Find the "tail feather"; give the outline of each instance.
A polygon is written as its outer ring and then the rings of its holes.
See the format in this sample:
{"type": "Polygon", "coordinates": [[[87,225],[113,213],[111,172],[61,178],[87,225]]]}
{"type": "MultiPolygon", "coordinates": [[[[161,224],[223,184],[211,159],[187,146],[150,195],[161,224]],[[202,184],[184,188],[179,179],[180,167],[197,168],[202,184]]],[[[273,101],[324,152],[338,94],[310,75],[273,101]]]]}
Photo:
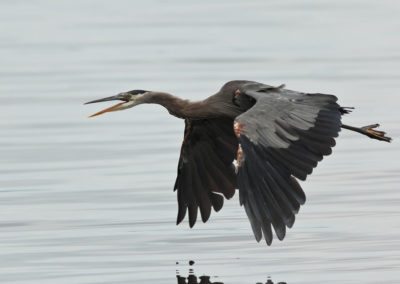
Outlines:
{"type": "Polygon", "coordinates": [[[352,111],[353,109],[354,111],[354,107],[340,107],[339,110],[340,111],[342,115],[351,113],[352,111]]]}

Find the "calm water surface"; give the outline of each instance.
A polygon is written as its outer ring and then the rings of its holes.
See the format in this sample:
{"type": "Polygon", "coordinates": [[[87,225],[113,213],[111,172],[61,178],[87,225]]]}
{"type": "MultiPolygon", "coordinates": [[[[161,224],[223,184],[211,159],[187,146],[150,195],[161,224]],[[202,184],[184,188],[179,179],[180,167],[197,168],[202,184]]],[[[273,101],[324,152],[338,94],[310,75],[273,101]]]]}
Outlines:
{"type": "Polygon", "coordinates": [[[400,6],[398,1],[220,1],[73,1],[3,1],[0,6],[0,283],[183,283],[190,273],[190,283],[221,282],[227,284],[286,282],[292,284],[327,283],[400,283],[400,149],[399,145],[400,103],[400,6]],[[104,106],[82,106],[83,102],[132,89],[162,90],[195,100],[213,94],[224,82],[234,79],[250,79],[272,84],[286,83],[291,89],[337,94],[343,106],[357,106],[355,112],[344,120],[347,124],[362,125],[378,122],[397,140],[390,144],[375,141],[347,132],[342,133],[332,156],[325,159],[303,186],[309,197],[283,243],[276,240],[271,248],[255,242],[247,218],[236,197],[227,203],[221,213],[213,214],[207,225],[199,223],[190,231],[187,223],[175,227],[176,195],[172,192],[184,122],[170,116],[162,107],[149,105],[92,119],[86,117],[104,106]],[[189,266],[188,260],[195,260],[195,266],[189,266]]]}

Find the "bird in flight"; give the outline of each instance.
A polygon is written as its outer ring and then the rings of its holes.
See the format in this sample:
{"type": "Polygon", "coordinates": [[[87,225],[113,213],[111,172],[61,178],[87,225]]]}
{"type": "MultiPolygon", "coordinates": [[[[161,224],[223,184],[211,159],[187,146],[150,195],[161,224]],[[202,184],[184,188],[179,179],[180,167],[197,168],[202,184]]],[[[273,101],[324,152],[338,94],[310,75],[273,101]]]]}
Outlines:
{"type": "Polygon", "coordinates": [[[170,114],[185,121],[185,127],[174,189],[177,193],[178,209],[177,224],[181,223],[187,213],[190,227],[194,226],[199,212],[203,223],[208,220],[212,210],[219,211],[223,206],[224,198],[229,199],[238,191],[240,203],[244,208],[250,222],[255,238],[259,242],[263,237],[269,246],[272,242],[274,230],[278,240],[284,240],[286,228],[291,228],[301,205],[305,203],[306,197],[297,180],[304,180],[324,157],[330,155],[335,144],[335,140],[342,128],[357,132],[374,139],[390,142],[392,138],[385,136],[385,132],[376,130],[378,124],[361,127],[349,126],[341,123],[342,115],[350,112],[352,108],[338,106],[337,96],[317,93],[305,93],[286,89],[284,85],[272,86],[252,81],[237,80],[228,82],[215,94],[201,101],[191,102],[164,92],[136,90],[121,93],[117,95],[87,102],[86,104],[117,100],[119,103],[96,113],[92,117],[108,112],[120,111],[141,104],[159,104],[166,108],[170,114]]]}

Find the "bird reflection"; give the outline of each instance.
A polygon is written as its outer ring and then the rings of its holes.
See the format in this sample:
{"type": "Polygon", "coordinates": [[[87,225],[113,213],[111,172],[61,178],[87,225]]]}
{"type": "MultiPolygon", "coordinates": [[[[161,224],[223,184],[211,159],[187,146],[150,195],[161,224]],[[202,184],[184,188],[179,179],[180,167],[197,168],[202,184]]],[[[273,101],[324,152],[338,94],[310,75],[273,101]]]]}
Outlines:
{"type": "MultiPolygon", "coordinates": [[[[203,276],[197,277],[193,274],[189,274],[187,278],[183,277],[184,276],[177,275],[177,284],[224,284],[224,282],[217,281],[215,282],[211,282],[210,277],[211,276],[203,276]]],[[[270,279],[269,279],[265,282],[258,282],[254,284],[288,284],[285,282],[274,282],[270,279]]],[[[225,283],[228,284],[230,283],[225,283]]]]}
{"type": "Polygon", "coordinates": [[[211,282],[210,277],[208,276],[204,276],[196,277],[195,275],[191,274],[186,278],[179,275],[177,275],[177,284],[225,284],[222,282],[211,282]]]}

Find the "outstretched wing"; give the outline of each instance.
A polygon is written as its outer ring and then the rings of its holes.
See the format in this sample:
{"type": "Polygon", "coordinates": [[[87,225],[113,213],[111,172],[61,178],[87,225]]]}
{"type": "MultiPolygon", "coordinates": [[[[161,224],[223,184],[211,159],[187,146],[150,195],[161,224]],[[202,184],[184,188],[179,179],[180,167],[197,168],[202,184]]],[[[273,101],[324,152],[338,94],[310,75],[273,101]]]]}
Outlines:
{"type": "Polygon", "coordinates": [[[256,83],[248,83],[241,87],[236,95],[251,97],[256,101],[253,107],[236,118],[234,123],[235,133],[239,139],[238,161],[239,165],[237,178],[241,205],[243,205],[250,221],[256,240],[260,241],[263,235],[269,245],[272,241],[272,225],[278,238],[282,240],[285,236],[286,226],[290,228],[295,220],[295,215],[305,200],[305,194],[295,178],[303,180],[307,177],[322,159],[324,155],[329,155],[340,130],[341,122],[341,114],[336,97],[332,95],[300,93],[284,89],[282,85],[276,88],[256,83]]]}
{"type": "Polygon", "coordinates": [[[236,186],[236,176],[234,167],[232,163],[236,154],[238,143],[232,128],[233,119],[214,119],[192,120],[185,120],[185,121],[185,129],[184,140],[181,149],[181,153],[178,165],[178,173],[174,188],[177,192],[178,203],[179,209],[178,208],[177,225],[183,220],[188,210],[189,212],[189,223],[190,227],[194,226],[197,218],[198,208],[200,209],[201,217],[203,222],[207,221],[211,212],[211,206],[215,211],[219,211],[223,205],[223,196],[230,199],[234,194],[236,186]]]}

